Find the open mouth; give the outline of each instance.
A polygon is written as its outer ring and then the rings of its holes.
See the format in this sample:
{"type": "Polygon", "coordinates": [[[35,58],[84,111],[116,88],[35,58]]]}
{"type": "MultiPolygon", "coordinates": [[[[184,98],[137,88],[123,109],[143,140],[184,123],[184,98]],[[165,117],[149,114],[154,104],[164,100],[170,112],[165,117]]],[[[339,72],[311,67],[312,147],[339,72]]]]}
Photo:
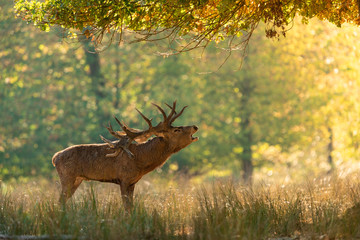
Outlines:
{"type": "Polygon", "coordinates": [[[195,142],[199,140],[199,139],[200,138],[196,137],[191,136],[193,142],[195,142]]]}
{"type": "MultiPolygon", "coordinates": [[[[192,142],[195,142],[199,140],[199,138],[197,137],[193,137],[195,136],[191,135],[192,142]]],[[[192,134],[195,134],[197,132],[197,128],[194,133],[192,134]]]]}

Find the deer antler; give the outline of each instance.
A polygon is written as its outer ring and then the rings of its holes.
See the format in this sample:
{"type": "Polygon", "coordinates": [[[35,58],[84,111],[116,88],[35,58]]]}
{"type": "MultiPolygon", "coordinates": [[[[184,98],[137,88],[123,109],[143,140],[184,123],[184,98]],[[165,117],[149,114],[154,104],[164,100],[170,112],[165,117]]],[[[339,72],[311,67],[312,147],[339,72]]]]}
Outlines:
{"type": "Polygon", "coordinates": [[[171,125],[184,111],[188,106],[183,107],[183,109],[178,113],[176,113],[176,101],[174,101],[173,104],[173,106],[168,105],[170,104],[165,103],[165,105],[171,109],[171,111],[169,115],[167,117],[164,111],[161,107],[156,104],[152,103],[155,106],[160,110],[164,117],[164,121],[163,124],[165,125],[171,126],[171,125]]]}
{"type": "Polygon", "coordinates": [[[119,119],[114,116],[115,119],[123,131],[123,132],[114,131],[110,122],[108,127],[106,127],[110,134],[120,140],[116,142],[113,142],[107,139],[100,135],[101,139],[109,145],[109,147],[116,150],[114,153],[105,155],[108,157],[116,157],[120,153],[120,149],[124,150],[132,159],[134,156],[128,148],[133,141],[138,142],[144,142],[153,135],[159,136],[162,133],[170,128],[172,123],[181,115],[187,106],[183,107],[183,109],[178,113],[176,113],[176,101],[174,101],[172,106],[166,104],[171,110],[168,116],[163,109],[159,105],[152,103],[161,113],[163,117],[163,121],[154,127],[152,124],[152,119],[147,118],[142,112],[137,109],[136,110],[147,123],[149,127],[148,129],[143,131],[135,129],[128,127],[125,123],[121,123],[119,119]]]}

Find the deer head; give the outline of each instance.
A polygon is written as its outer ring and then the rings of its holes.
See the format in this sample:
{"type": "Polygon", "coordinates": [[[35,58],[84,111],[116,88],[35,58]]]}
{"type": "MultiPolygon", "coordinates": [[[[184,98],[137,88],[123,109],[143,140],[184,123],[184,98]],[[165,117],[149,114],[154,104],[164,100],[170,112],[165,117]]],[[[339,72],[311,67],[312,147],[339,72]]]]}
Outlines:
{"type": "Polygon", "coordinates": [[[138,143],[147,141],[150,137],[154,135],[158,137],[161,137],[168,141],[169,145],[169,148],[173,149],[174,152],[176,152],[187,146],[193,142],[197,141],[199,137],[193,137],[193,134],[199,129],[195,126],[184,126],[176,127],[172,126],[173,122],[183,113],[187,106],[183,107],[180,112],[176,113],[176,101],[174,101],[172,106],[166,104],[172,111],[167,115],[163,109],[159,105],[152,103],[155,107],[159,110],[163,117],[163,121],[159,123],[155,126],[152,125],[152,119],[148,118],[137,109],[136,110],[147,123],[149,128],[145,130],[134,129],[129,127],[124,123],[121,123],[114,115],[115,121],[119,124],[123,131],[122,132],[114,131],[110,123],[108,127],[106,127],[110,134],[121,140],[115,143],[108,140],[101,136],[102,140],[106,142],[109,146],[111,148],[115,149],[115,152],[106,156],[111,157],[117,156],[120,152],[120,149],[124,150],[131,158],[133,155],[128,148],[130,144],[134,141],[138,143]]]}

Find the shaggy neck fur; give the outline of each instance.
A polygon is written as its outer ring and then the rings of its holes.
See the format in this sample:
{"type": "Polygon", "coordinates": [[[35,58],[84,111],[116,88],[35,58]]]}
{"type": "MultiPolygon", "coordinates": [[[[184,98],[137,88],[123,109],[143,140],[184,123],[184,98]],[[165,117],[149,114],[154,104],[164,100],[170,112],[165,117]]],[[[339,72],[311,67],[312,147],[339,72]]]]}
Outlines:
{"type": "Polygon", "coordinates": [[[134,161],[136,161],[139,169],[144,169],[144,172],[149,172],[160,166],[164,164],[167,159],[175,152],[170,146],[169,142],[165,139],[161,137],[156,137],[151,140],[143,144],[137,145],[133,145],[133,148],[129,149],[134,153],[136,153],[134,161]]]}

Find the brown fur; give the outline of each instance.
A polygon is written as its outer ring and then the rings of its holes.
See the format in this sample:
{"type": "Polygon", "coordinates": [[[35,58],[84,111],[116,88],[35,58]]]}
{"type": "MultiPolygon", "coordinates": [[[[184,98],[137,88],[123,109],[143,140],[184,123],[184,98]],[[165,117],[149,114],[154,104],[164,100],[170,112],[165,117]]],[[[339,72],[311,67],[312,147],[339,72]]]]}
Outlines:
{"type": "Polygon", "coordinates": [[[53,157],[52,161],[57,171],[60,178],[62,189],[60,199],[64,202],[71,197],[83,180],[92,180],[119,184],[125,208],[128,210],[131,208],[135,184],[147,173],[162,165],[172,154],[186,147],[198,139],[191,136],[197,131],[197,126],[187,126],[185,127],[173,127],[161,137],[156,137],[145,143],[139,144],[131,144],[129,150],[134,154],[134,158],[130,158],[126,153],[122,152],[115,157],[106,157],[106,155],[113,152],[107,144],[88,144],[72,146],[56,153],[53,157]]]}

